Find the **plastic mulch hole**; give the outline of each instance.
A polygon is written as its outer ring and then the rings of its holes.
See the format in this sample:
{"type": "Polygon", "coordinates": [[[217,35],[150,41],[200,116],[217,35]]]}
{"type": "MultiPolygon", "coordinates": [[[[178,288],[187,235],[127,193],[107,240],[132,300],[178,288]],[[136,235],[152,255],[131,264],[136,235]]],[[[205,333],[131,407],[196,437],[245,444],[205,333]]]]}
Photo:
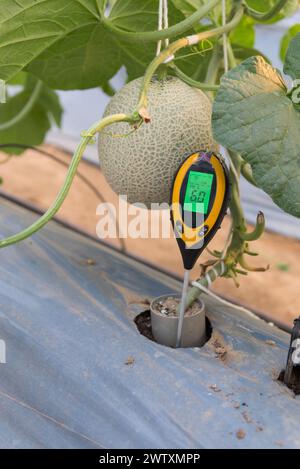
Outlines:
{"type": "MultiPolygon", "coordinates": [[[[152,331],[151,318],[151,313],[149,309],[147,309],[136,316],[134,320],[136,326],[140,334],[147,338],[149,340],[156,342],[153,335],[152,331]]],[[[210,340],[213,331],[212,326],[210,321],[206,316],[205,319],[205,332],[206,332],[205,343],[210,340]]],[[[203,343],[202,346],[204,345],[203,343]]]]}

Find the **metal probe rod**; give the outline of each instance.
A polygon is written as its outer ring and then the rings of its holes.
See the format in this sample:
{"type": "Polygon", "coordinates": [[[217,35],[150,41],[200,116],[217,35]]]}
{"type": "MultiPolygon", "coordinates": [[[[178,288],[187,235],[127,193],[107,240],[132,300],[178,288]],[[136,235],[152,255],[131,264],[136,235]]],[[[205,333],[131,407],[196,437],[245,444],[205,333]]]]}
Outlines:
{"type": "Polygon", "coordinates": [[[186,303],[186,299],[189,282],[189,275],[190,271],[185,269],[184,273],[184,277],[182,293],[181,299],[180,310],[179,316],[177,333],[176,348],[181,347],[182,331],[183,324],[185,309],[186,303]]]}

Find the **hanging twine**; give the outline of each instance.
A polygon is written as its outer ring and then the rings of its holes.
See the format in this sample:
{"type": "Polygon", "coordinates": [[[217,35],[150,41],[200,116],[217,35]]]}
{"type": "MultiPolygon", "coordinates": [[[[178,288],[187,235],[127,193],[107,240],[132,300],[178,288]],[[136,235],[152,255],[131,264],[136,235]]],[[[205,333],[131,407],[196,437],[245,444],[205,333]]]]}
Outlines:
{"type": "MultiPolygon", "coordinates": [[[[158,18],[158,29],[159,31],[162,30],[163,11],[163,0],[159,0],[158,18]]],[[[157,48],[156,55],[157,56],[160,54],[161,50],[162,41],[160,39],[157,44],[157,48]]]]}
{"type": "MultiPolygon", "coordinates": [[[[235,309],[244,313],[258,320],[262,319],[261,318],[245,307],[239,306],[229,301],[225,300],[219,296],[214,293],[210,290],[202,285],[198,282],[197,281],[193,281],[191,285],[200,289],[200,290],[216,300],[220,303],[231,308],[231,309],[235,309]]],[[[269,323],[269,325],[274,325],[271,323],[269,323]]]]}
{"type": "MultiPolygon", "coordinates": [[[[228,64],[228,56],[227,39],[227,35],[225,32],[223,35],[223,49],[224,63],[224,67],[225,73],[227,73],[229,69],[228,64]]],[[[222,26],[225,26],[226,24],[226,0],[222,0],[222,26]]]]}
{"type": "MultiPolygon", "coordinates": [[[[168,0],[159,0],[158,19],[158,30],[167,29],[169,24],[168,19],[168,0]]],[[[162,46],[162,40],[159,40],[157,44],[157,49],[156,53],[157,57],[160,54],[162,46]]],[[[167,48],[169,44],[169,40],[167,37],[164,41],[165,48],[166,46],[167,48]]]]}
{"type": "MultiPolygon", "coordinates": [[[[163,0],[164,12],[164,29],[167,29],[169,27],[168,16],[168,0],[163,0]]],[[[169,40],[167,37],[165,40],[165,47],[167,48],[169,45],[169,40]]]]}

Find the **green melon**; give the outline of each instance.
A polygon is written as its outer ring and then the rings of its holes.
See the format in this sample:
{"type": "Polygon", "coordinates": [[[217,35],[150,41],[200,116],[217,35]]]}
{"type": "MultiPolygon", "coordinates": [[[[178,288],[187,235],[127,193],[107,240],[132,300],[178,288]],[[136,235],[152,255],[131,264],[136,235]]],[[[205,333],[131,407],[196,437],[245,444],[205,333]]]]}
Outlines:
{"type": "MultiPolygon", "coordinates": [[[[158,203],[169,202],[172,181],[179,166],[186,157],[193,152],[205,149],[216,150],[217,146],[213,140],[211,125],[212,106],[208,97],[200,90],[191,87],[173,76],[161,81],[154,79],[150,85],[148,95],[148,107],[152,122],[143,125],[135,132],[125,137],[119,138],[108,134],[126,134],[130,130],[127,123],[116,123],[99,135],[99,153],[100,163],[104,174],[112,189],[119,195],[127,195],[129,203],[143,203],[149,208],[151,203],[158,203]]],[[[142,81],[141,77],[125,85],[110,101],[106,108],[104,116],[117,113],[132,113],[136,108],[142,81]]]]}

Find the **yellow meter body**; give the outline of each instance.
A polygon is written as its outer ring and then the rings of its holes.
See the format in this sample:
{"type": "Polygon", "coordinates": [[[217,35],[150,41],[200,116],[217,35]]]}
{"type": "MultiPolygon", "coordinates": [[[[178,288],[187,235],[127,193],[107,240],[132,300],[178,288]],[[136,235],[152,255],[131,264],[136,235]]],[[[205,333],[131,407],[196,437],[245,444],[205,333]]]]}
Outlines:
{"type": "Polygon", "coordinates": [[[187,157],[176,173],[173,183],[171,197],[171,219],[174,231],[183,259],[185,269],[190,270],[194,265],[199,256],[213,237],[220,226],[228,207],[230,195],[230,185],[227,167],[222,156],[213,152],[199,151],[187,157]]]}

